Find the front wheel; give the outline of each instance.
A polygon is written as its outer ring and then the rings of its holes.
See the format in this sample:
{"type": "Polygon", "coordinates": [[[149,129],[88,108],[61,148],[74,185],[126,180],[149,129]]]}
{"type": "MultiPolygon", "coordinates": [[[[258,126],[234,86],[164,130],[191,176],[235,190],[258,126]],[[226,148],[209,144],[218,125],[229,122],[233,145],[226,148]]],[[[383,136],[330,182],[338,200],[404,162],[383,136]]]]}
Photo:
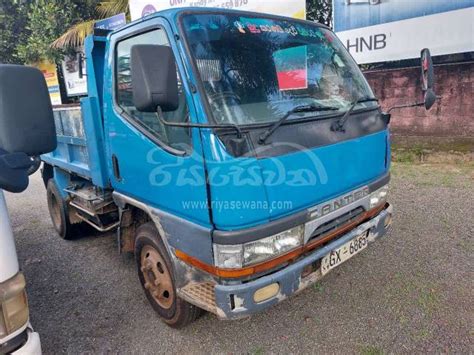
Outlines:
{"type": "Polygon", "coordinates": [[[153,223],[147,223],[138,228],[135,246],[135,256],[137,264],[139,278],[148,300],[164,322],[171,327],[176,328],[181,328],[192,322],[200,316],[201,310],[197,307],[179,298],[176,293],[175,280],[171,263],[165,247],[153,223]]]}

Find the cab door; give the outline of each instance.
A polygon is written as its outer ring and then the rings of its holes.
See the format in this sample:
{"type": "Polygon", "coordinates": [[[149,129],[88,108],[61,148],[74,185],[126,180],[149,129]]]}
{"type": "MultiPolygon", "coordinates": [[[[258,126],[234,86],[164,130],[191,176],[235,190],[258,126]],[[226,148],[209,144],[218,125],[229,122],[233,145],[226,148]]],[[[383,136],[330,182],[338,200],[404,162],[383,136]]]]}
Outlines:
{"type": "Polygon", "coordinates": [[[109,176],[114,190],[151,206],[205,226],[211,225],[207,205],[206,182],[199,131],[195,129],[167,127],[161,124],[156,113],[139,112],[133,104],[130,64],[131,47],[138,44],[165,45],[172,47],[178,68],[177,74],[179,83],[180,103],[176,111],[162,113],[167,121],[182,122],[196,122],[196,112],[186,77],[183,63],[173,37],[171,29],[165,19],[153,18],[111,35],[108,53],[108,64],[105,72],[104,93],[104,114],[109,176]]]}

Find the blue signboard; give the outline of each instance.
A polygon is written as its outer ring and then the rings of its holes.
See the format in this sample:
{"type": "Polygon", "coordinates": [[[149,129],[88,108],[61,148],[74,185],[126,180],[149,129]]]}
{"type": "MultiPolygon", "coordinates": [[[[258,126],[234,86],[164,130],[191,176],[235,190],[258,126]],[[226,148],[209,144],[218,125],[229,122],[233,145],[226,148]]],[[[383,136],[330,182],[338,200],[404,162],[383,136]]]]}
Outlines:
{"type": "Polygon", "coordinates": [[[126,17],[124,13],[122,13],[102,20],[97,21],[94,26],[95,29],[110,30],[114,30],[121,27],[126,24],[126,17]]]}

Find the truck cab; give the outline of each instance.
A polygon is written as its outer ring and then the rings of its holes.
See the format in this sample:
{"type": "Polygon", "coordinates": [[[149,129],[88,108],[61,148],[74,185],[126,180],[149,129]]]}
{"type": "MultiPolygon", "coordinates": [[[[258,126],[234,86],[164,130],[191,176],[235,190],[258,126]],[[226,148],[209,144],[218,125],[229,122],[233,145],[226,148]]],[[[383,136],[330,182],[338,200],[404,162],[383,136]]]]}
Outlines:
{"type": "Polygon", "coordinates": [[[138,275],[150,303],[165,322],[174,327],[184,326],[198,316],[201,310],[212,312],[222,319],[238,319],[266,309],[305,288],[385,234],[392,221],[392,208],[387,201],[390,163],[389,114],[384,113],[358,66],[331,30],[320,24],[281,17],[232,10],[187,8],[161,11],[108,33],[98,32],[87,38],[85,45],[89,96],[82,99],[80,107],[58,107],[55,112],[58,146],[54,153],[43,155],[43,174],[52,221],[61,237],[73,240],[79,224],[86,223],[103,232],[116,231],[118,250],[135,253],[138,275]]]}

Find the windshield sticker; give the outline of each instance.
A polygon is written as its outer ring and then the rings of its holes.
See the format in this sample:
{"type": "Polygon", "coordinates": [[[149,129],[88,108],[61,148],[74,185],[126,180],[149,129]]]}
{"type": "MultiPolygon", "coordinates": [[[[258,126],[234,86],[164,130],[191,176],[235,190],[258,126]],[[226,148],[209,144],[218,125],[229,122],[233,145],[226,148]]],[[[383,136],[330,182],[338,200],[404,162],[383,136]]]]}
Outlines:
{"type": "Polygon", "coordinates": [[[280,92],[281,91],[308,89],[308,82],[307,77],[308,77],[307,54],[307,46],[301,46],[297,47],[289,48],[277,51],[273,54],[277,75],[280,92]]]}
{"type": "Polygon", "coordinates": [[[299,25],[294,25],[286,23],[281,23],[279,24],[274,21],[265,19],[244,18],[240,18],[240,21],[235,21],[234,25],[241,34],[255,34],[270,33],[287,34],[295,37],[297,36],[327,39],[331,43],[333,38],[325,38],[322,32],[316,28],[309,28],[299,25]]]}
{"type": "Polygon", "coordinates": [[[278,24],[273,21],[264,19],[251,19],[241,18],[240,21],[235,21],[234,25],[242,34],[249,33],[255,34],[270,33],[287,34],[298,37],[299,33],[296,27],[292,25],[282,26],[282,24],[278,24]]]}

